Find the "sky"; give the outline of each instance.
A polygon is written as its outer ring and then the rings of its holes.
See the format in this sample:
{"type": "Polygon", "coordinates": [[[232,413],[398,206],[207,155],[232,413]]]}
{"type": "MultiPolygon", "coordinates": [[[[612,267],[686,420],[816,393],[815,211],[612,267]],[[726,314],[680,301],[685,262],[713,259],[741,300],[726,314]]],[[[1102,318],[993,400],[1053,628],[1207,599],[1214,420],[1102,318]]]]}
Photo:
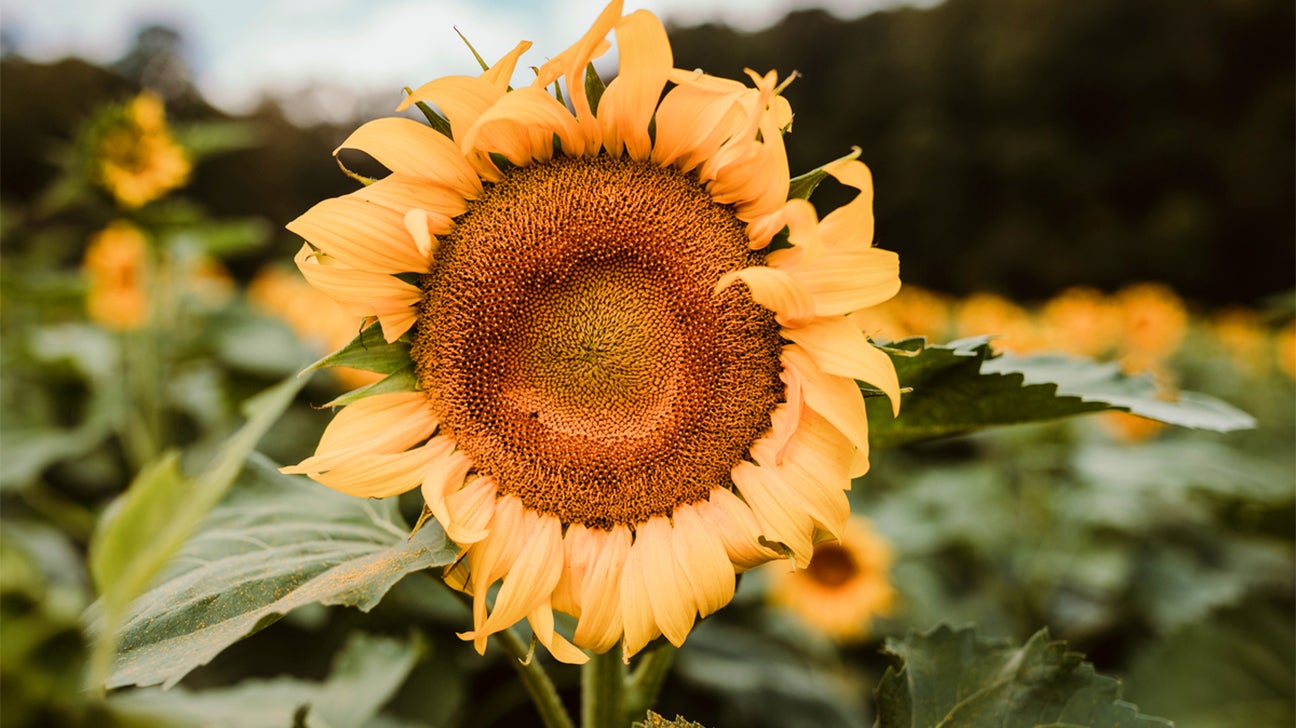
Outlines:
{"type": "MultiPolygon", "coordinates": [[[[605,0],[0,0],[0,29],[23,56],[44,62],[72,55],[107,63],[120,58],[133,45],[138,28],[151,24],[167,25],[181,32],[186,58],[201,91],[210,101],[231,112],[247,111],[266,93],[285,94],[313,85],[362,89],[391,88],[396,99],[404,85],[415,87],[438,76],[479,72],[476,63],[454,31],[457,26],[489,62],[501,57],[523,38],[535,42],[520,66],[536,65],[573,43],[604,7],[605,0]]],[[[649,9],[665,21],[689,24],[716,19],[749,31],[767,27],[795,8],[823,7],[844,19],[904,4],[932,5],[934,0],[626,0],[626,10],[649,9]]]]}

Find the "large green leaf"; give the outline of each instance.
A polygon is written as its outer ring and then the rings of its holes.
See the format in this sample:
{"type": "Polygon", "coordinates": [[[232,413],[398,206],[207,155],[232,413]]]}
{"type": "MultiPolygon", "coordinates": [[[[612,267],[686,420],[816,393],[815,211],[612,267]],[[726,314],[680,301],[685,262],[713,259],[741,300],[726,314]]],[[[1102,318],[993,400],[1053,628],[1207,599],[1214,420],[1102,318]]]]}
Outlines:
{"type": "Polygon", "coordinates": [[[197,529],[202,520],[228,491],[256,444],[289,405],[307,378],[291,377],[247,402],[248,423],[226,441],[219,453],[198,476],[189,481],[179,473],[176,455],[166,455],[143,470],[122,497],[106,512],[93,537],[88,556],[89,568],[100,592],[101,618],[91,662],[91,682],[96,685],[103,680],[128,604],[143,591],[197,529]]]}
{"type": "Polygon", "coordinates": [[[1134,705],[1120,700],[1120,684],[1116,679],[1098,675],[1079,653],[1068,651],[1064,642],[1050,641],[1046,629],[1035,634],[1023,647],[978,638],[972,629],[955,630],[942,625],[925,634],[911,634],[903,640],[887,640],[886,651],[899,659],[900,667],[889,667],[878,686],[877,728],[926,727],[956,728],[993,725],[1002,728],[1045,726],[1108,726],[1152,728],[1172,726],[1168,720],[1141,715],[1134,705]]]}
{"type": "Polygon", "coordinates": [[[892,419],[889,407],[878,401],[869,401],[870,443],[879,448],[973,431],[989,426],[1029,423],[1115,408],[1177,425],[1224,431],[1254,426],[1254,419],[1227,404],[1208,396],[1189,392],[1180,393],[1175,400],[1166,400],[1150,377],[1124,375],[1117,365],[1061,356],[1012,357],[991,355],[990,337],[983,336],[930,346],[920,337],[889,344],[901,386],[913,389],[903,397],[900,416],[892,419]]]}
{"type": "Polygon", "coordinates": [[[411,572],[450,563],[457,554],[438,525],[430,522],[411,537],[398,516],[394,500],[377,501],[353,498],[330,490],[303,477],[282,475],[265,458],[254,456],[226,500],[213,510],[196,536],[187,543],[160,582],[132,605],[107,686],[172,684],[237,641],[269,625],[297,607],[313,603],[354,606],[366,612],[376,605],[392,585],[411,572]]]}
{"type": "Polygon", "coordinates": [[[357,633],[352,635],[335,658],[330,676],[324,682],[310,682],[286,677],[266,680],[246,680],[230,687],[193,691],[178,687],[168,690],[153,688],[117,693],[109,699],[110,709],[119,717],[135,719],[152,718],[171,726],[200,726],[208,728],[281,728],[299,724],[308,728],[342,728],[367,726],[401,686],[418,660],[423,645],[415,633],[413,639],[401,641],[357,633]]]}

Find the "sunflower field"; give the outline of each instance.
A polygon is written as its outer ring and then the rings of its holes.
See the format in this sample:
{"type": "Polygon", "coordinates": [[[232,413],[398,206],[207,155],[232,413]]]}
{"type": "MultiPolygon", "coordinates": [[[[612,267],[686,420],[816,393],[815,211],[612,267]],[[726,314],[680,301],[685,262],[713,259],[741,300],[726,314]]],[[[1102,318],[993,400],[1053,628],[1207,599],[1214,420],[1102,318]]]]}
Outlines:
{"type": "Polygon", "coordinates": [[[238,115],[211,106],[185,71],[179,34],[153,25],[117,64],[31,60],[6,39],[0,75],[0,726],[214,726],[235,728],[678,727],[1289,726],[1296,720],[1296,271],[1292,7],[1285,3],[960,0],[894,7],[849,19],[805,9],[760,32],[689,24],[616,0],[570,12],[560,54],[458,39],[481,72],[427,77],[356,101],[354,119],[300,119],[282,97],[238,115]]]}

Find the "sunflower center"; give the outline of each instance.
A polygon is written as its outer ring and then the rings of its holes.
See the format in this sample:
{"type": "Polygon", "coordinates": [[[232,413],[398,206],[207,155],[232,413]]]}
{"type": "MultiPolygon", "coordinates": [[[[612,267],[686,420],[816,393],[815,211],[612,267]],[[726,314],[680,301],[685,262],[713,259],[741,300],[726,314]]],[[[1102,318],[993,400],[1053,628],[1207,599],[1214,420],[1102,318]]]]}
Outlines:
{"type": "Polygon", "coordinates": [[[743,223],[685,174],[650,164],[601,156],[555,161],[512,170],[474,202],[439,247],[435,267],[420,281],[424,291],[412,347],[420,381],[447,431],[473,460],[477,472],[495,477],[501,492],[517,495],[527,507],[590,526],[631,525],[705,498],[712,488],[730,486],[729,472],[770,425],[769,413],[782,397],[779,356],[781,341],[772,314],[754,303],[740,285],[713,296],[714,284],[724,272],[761,262],[749,249],[743,223]]]}
{"type": "Polygon", "coordinates": [[[811,562],[804,572],[811,579],[824,587],[833,588],[840,587],[855,578],[861,571],[860,565],[850,551],[838,542],[826,542],[816,545],[811,562]]]}

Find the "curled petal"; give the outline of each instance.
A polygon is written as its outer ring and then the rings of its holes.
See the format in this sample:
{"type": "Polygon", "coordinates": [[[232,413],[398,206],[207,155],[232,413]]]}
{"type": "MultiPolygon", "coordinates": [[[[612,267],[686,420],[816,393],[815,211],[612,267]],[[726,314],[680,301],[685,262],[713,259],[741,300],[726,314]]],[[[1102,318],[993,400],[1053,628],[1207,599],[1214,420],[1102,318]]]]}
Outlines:
{"type": "Polygon", "coordinates": [[[621,73],[607,87],[599,103],[598,116],[603,128],[603,147],[614,156],[619,155],[623,146],[632,160],[647,160],[652,150],[652,142],[648,129],[673,63],[671,48],[665,30],[658,19],[647,11],[639,10],[621,19],[616,28],[621,73]]]}
{"type": "Polygon", "coordinates": [[[752,266],[725,274],[717,283],[714,290],[717,294],[734,282],[740,280],[747,286],[754,301],[764,307],[775,312],[777,321],[784,327],[793,327],[803,325],[814,319],[814,302],[812,297],[793,277],[782,271],[763,266],[752,266]]]}
{"type": "Polygon", "coordinates": [[[804,327],[783,330],[784,337],[802,346],[819,367],[825,372],[866,382],[884,392],[891,402],[894,414],[898,414],[900,403],[898,378],[893,364],[887,354],[871,344],[860,330],[845,317],[820,318],[804,327]]]}
{"type": "Polygon", "coordinates": [[[335,150],[334,154],[345,148],[357,149],[368,154],[393,173],[410,174],[453,189],[467,199],[476,199],[482,192],[480,179],[452,141],[433,129],[410,119],[391,117],[368,122],[357,129],[335,150]]]}
{"type": "Polygon", "coordinates": [[[420,252],[415,241],[405,228],[403,213],[352,196],[324,199],[289,224],[287,228],[339,262],[357,270],[380,273],[427,272],[427,256],[420,252]]]}

